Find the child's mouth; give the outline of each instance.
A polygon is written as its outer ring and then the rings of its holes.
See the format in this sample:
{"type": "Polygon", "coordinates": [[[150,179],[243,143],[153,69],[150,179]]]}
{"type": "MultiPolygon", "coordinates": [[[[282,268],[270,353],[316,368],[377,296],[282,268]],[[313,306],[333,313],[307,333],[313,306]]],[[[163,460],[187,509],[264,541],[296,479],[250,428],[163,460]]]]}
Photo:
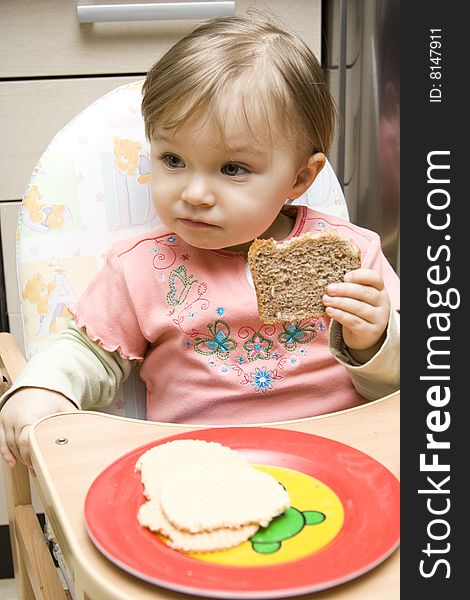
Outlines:
{"type": "Polygon", "coordinates": [[[180,218],[179,221],[183,226],[189,229],[202,229],[215,228],[219,226],[215,225],[206,222],[188,219],[180,218]]]}

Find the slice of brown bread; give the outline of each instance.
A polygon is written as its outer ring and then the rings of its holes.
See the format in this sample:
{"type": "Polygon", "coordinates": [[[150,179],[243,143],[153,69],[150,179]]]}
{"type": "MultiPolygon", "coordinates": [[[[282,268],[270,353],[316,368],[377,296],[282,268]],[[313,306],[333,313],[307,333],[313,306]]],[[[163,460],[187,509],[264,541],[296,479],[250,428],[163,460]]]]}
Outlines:
{"type": "Polygon", "coordinates": [[[343,281],[344,274],[361,266],[360,249],[331,230],[326,230],[320,233],[307,233],[281,243],[271,239],[255,239],[248,252],[248,262],[253,277],[257,298],[259,316],[264,323],[291,322],[326,315],[322,298],[328,284],[343,281]]]}

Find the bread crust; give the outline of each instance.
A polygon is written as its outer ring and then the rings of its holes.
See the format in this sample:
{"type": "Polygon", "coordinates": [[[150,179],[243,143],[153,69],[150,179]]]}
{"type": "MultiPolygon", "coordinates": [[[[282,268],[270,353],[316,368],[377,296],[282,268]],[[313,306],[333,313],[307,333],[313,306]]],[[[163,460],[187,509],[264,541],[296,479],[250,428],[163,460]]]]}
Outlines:
{"type": "Polygon", "coordinates": [[[319,233],[310,232],[278,244],[273,238],[254,240],[248,252],[248,261],[254,282],[260,319],[267,324],[279,322],[293,322],[326,315],[322,299],[328,284],[343,281],[345,273],[361,267],[361,249],[329,229],[319,233]]]}

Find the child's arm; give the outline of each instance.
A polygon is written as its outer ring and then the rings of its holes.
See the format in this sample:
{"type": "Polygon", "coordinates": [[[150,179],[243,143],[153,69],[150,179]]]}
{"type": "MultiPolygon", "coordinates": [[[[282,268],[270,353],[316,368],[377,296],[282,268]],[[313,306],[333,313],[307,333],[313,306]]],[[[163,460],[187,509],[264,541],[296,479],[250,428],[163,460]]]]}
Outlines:
{"type": "Polygon", "coordinates": [[[343,340],[351,355],[357,362],[364,364],[374,356],[380,348],[384,340],[390,315],[391,305],[382,277],[374,270],[361,268],[346,274],[342,283],[330,284],[323,299],[327,314],[342,325],[343,340]]]}
{"type": "Polygon", "coordinates": [[[61,332],[48,348],[38,353],[31,358],[12,386],[0,399],[0,452],[7,462],[15,464],[10,454],[30,465],[26,431],[25,427],[32,424],[39,418],[58,412],[77,408],[87,409],[106,405],[112,400],[120,385],[128,376],[135,362],[121,357],[118,352],[108,352],[87,337],[85,333],[72,322],[68,328],[61,332]]]}
{"type": "Polygon", "coordinates": [[[41,418],[57,412],[66,412],[78,410],[73,403],[60,393],[49,390],[37,388],[21,388],[9,398],[0,412],[0,452],[2,457],[9,466],[14,467],[18,459],[30,467],[32,466],[29,451],[29,443],[28,439],[30,426],[36,421],[41,418]]]}

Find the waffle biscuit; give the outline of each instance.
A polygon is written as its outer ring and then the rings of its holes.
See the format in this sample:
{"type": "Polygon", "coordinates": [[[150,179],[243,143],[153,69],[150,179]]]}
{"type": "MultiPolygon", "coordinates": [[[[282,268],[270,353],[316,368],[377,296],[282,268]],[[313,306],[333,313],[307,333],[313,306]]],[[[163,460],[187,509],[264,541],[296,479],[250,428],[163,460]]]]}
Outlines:
{"type": "Polygon", "coordinates": [[[198,465],[185,469],[169,481],[162,490],[160,500],[163,513],[172,524],[179,529],[195,533],[223,528],[237,528],[249,523],[264,526],[290,506],[290,501],[286,490],[270,475],[256,469],[228,463],[224,464],[214,464],[198,465]]]}
{"type": "Polygon", "coordinates": [[[148,528],[152,531],[161,533],[168,538],[168,545],[176,549],[186,552],[207,552],[227,549],[238,545],[249,539],[258,529],[257,525],[249,524],[239,528],[220,528],[209,532],[191,533],[179,529],[173,526],[163,514],[158,500],[152,500],[142,505],[139,510],[137,519],[141,525],[148,528]]]}
{"type": "Polygon", "coordinates": [[[160,497],[161,491],[168,481],[183,470],[193,465],[214,463],[235,464],[249,468],[251,464],[240,454],[228,447],[216,442],[207,442],[203,440],[189,440],[176,440],[156,446],[142,454],[136,462],[135,470],[141,472],[141,479],[144,486],[144,495],[149,499],[156,499],[160,497]]]}

